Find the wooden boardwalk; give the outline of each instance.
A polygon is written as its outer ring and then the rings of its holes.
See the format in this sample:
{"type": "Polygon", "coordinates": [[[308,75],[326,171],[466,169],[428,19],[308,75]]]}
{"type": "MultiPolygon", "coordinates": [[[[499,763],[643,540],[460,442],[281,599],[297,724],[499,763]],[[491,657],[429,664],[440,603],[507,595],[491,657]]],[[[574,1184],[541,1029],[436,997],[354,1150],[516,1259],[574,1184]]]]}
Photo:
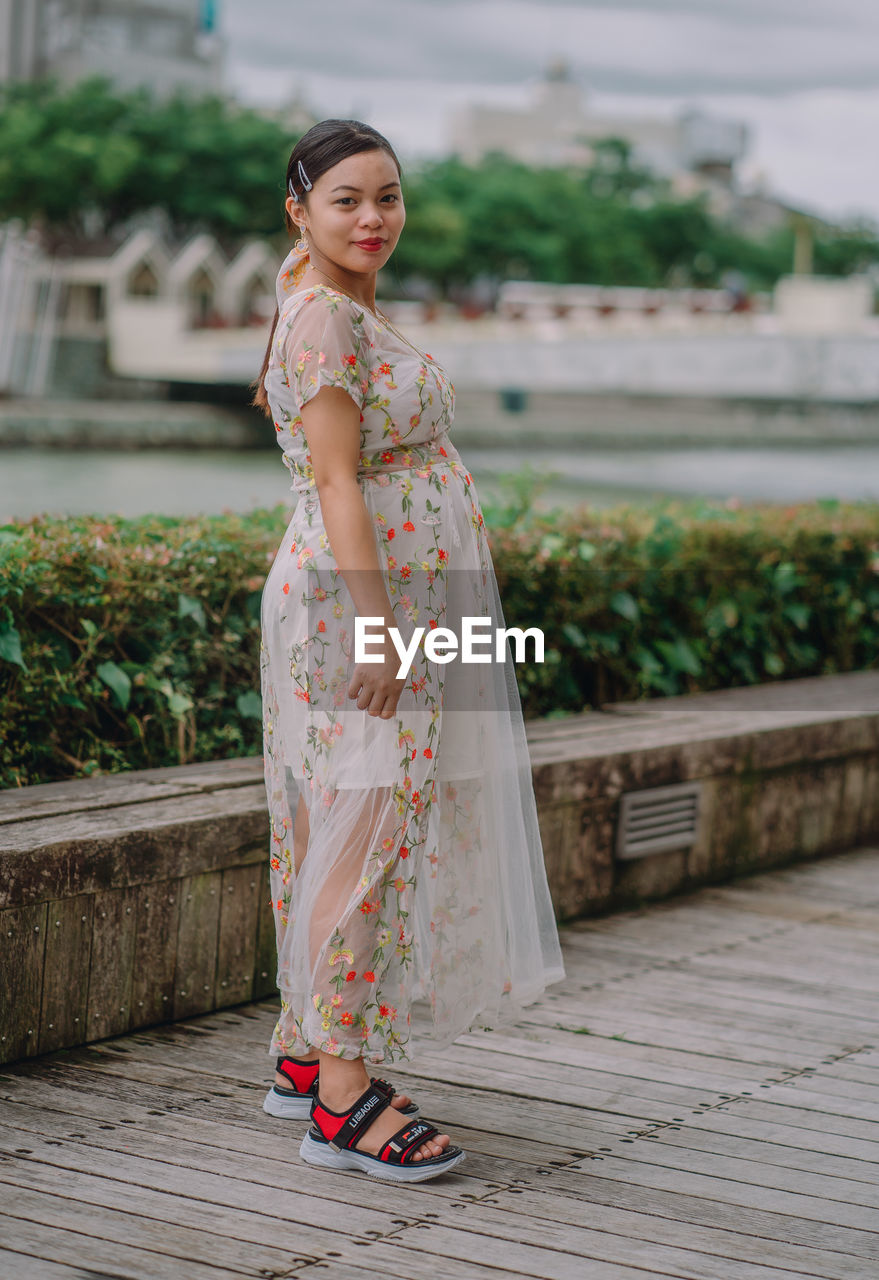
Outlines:
{"type": "Polygon", "coordinates": [[[560,1280],[790,1280],[807,1277],[877,1280],[879,1265],[879,853],[875,847],[766,874],[645,909],[594,920],[564,931],[568,976],[514,1028],[473,1034],[395,1077],[470,1153],[462,1171],[422,1185],[398,1188],[355,1174],[336,1174],[304,1166],[297,1157],[303,1123],[272,1121],[259,1109],[271,1065],[264,1051],[275,1014],[272,1003],[254,1004],[23,1063],[0,1070],[0,1269],[17,1280],[128,1277],[146,1280],[215,1280],[318,1275],[328,1280],[391,1276],[409,1280],[499,1280],[506,1276],[560,1280]]]}

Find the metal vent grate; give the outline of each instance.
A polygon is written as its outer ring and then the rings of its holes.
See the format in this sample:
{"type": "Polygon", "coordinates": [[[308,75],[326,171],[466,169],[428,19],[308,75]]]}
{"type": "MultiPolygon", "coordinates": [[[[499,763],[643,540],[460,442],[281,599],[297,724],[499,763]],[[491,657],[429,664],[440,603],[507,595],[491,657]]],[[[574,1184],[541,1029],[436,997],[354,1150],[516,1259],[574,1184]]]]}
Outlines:
{"type": "Polygon", "coordinates": [[[617,859],[632,860],[665,850],[687,848],[695,844],[700,810],[701,782],[694,782],[625,793],[621,797],[616,849],[617,859]]]}

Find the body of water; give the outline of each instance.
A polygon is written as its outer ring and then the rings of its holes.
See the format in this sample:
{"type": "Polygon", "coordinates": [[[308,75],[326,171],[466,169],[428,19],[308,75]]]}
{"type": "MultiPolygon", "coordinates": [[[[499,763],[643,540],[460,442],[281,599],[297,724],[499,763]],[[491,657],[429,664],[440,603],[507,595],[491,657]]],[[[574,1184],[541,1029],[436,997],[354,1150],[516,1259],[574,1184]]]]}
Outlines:
{"type": "MultiPolygon", "coordinates": [[[[649,501],[658,496],[704,497],[723,500],[795,502],[826,498],[879,500],[879,444],[875,446],[759,448],[701,447],[665,449],[599,449],[461,448],[462,455],[484,497],[499,494],[498,477],[526,466],[551,477],[538,506],[610,505],[622,501],[649,501]]],[[[44,512],[59,515],[90,513],[136,515],[151,512],[176,515],[241,511],[295,500],[279,453],[215,449],[130,451],[9,448],[0,451],[0,521],[44,512]]]]}

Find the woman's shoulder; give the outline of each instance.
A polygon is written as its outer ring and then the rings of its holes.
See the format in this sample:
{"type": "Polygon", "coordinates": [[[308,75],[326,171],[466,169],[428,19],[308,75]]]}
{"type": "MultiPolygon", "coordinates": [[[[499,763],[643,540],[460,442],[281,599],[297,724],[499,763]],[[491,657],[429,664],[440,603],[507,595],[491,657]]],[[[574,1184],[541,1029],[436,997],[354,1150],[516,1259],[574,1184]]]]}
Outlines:
{"type": "Polygon", "coordinates": [[[279,313],[279,322],[286,321],[289,325],[298,327],[316,325],[323,327],[334,320],[341,326],[350,326],[358,328],[372,328],[372,318],[368,310],[348,295],[328,285],[318,284],[300,289],[288,295],[279,313]]]}

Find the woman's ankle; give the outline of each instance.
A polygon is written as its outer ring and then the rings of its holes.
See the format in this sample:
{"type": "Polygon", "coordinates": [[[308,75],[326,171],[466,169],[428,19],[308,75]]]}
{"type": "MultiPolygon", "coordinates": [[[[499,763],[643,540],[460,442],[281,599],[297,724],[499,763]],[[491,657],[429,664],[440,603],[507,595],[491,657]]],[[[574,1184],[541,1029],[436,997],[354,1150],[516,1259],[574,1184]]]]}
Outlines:
{"type": "Polygon", "coordinates": [[[370,1077],[363,1058],[344,1059],[321,1053],[320,1058],[319,1095],[322,1102],[331,1110],[342,1111],[362,1094],[370,1085],[370,1077]]]}

